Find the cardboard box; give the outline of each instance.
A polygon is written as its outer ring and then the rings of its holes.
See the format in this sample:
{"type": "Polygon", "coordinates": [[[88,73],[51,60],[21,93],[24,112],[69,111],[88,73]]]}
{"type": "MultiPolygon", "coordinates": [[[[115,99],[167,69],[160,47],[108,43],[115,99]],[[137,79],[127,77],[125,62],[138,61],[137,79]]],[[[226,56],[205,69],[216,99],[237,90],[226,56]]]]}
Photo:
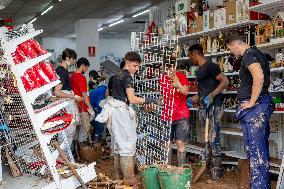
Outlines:
{"type": "Polygon", "coordinates": [[[208,10],[209,11],[204,11],[203,14],[203,31],[208,31],[210,28],[210,11],[208,10]]]}
{"type": "Polygon", "coordinates": [[[191,10],[191,0],[181,0],[175,3],[175,11],[176,15],[181,14],[188,12],[192,11],[191,10]]]}
{"type": "Polygon", "coordinates": [[[211,11],[208,13],[210,14],[210,18],[209,23],[210,29],[213,29],[215,27],[214,24],[214,13],[215,12],[211,11]]]}
{"type": "Polygon", "coordinates": [[[226,9],[224,8],[219,8],[221,9],[214,10],[214,27],[217,28],[218,28],[226,26],[226,9]]]}
{"type": "Polygon", "coordinates": [[[243,20],[243,0],[236,0],[236,22],[239,22],[243,20]]]}
{"type": "Polygon", "coordinates": [[[227,25],[236,23],[236,0],[227,0],[229,1],[225,2],[226,8],[226,21],[227,25]]]}
{"type": "Polygon", "coordinates": [[[193,25],[190,29],[191,29],[191,33],[195,33],[200,32],[203,30],[203,18],[204,17],[200,16],[194,20],[194,24],[193,25]]]}

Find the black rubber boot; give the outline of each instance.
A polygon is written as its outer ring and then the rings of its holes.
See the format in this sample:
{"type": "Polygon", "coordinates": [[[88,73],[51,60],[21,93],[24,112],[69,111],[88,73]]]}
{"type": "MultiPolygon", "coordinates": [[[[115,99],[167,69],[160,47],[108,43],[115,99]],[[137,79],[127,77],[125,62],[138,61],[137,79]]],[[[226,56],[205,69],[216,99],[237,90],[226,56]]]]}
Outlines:
{"type": "Polygon", "coordinates": [[[215,157],[212,159],[213,167],[211,169],[211,179],[209,180],[214,181],[219,181],[221,179],[222,175],[222,158],[220,157],[215,157]]]}
{"type": "Polygon", "coordinates": [[[186,152],[182,152],[178,151],[177,154],[177,166],[180,167],[185,163],[186,159],[186,152]]]}

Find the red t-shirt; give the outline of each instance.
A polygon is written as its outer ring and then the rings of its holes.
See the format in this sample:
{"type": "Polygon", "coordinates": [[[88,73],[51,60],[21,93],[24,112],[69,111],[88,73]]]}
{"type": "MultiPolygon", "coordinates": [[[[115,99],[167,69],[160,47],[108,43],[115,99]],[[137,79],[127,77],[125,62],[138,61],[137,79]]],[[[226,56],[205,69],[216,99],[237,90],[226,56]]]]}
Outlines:
{"type": "MultiPolygon", "coordinates": [[[[71,89],[73,90],[74,94],[82,97],[82,93],[85,92],[87,93],[88,89],[87,88],[87,83],[86,78],[80,73],[76,73],[76,72],[71,75],[70,80],[71,89]]],[[[79,112],[87,112],[88,110],[88,108],[84,101],[80,101],[82,102],[78,102],[78,106],[79,112]]]]}
{"type": "MultiPolygon", "coordinates": [[[[190,114],[189,107],[188,109],[187,102],[187,96],[180,93],[176,90],[173,89],[170,79],[168,75],[164,74],[161,78],[160,80],[161,88],[161,93],[163,94],[164,98],[164,106],[162,114],[162,120],[170,120],[171,116],[172,117],[172,121],[180,120],[182,119],[189,118],[190,114]],[[173,106],[173,112],[171,111],[173,106]]],[[[180,72],[176,72],[177,77],[178,77],[181,84],[181,85],[185,86],[189,86],[189,84],[188,80],[186,76],[180,72]]]]}

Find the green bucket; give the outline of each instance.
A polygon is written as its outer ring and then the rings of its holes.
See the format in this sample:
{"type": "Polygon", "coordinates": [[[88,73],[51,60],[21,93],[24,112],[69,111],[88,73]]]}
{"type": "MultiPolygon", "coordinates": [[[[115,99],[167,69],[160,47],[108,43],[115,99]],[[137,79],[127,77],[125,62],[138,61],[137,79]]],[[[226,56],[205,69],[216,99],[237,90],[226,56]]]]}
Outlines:
{"type": "Polygon", "coordinates": [[[184,165],[182,173],[178,170],[169,170],[171,171],[164,170],[160,170],[158,174],[159,179],[160,183],[162,189],[189,189],[191,188],[192,174],[192,170],[190,165],[184,165]],[[185,168],[185,166],[189,167],[187,168],[185,168]]]}
{"type": "Polygon", "coordinates": [[[160,186],[158,176],[158,172],[159,170],[157,166],[151,165],[142,170],[141,174],[143,186],[144,189],[161,189],[160,186]]]}

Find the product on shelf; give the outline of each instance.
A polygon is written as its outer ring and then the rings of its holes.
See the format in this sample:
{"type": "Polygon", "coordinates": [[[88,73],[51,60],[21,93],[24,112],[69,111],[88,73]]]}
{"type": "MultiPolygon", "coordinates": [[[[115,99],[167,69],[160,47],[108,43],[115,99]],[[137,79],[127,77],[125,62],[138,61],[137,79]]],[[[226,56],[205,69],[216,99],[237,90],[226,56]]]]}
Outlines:
{"type": "Polygon", "coordinates": [[[61,131],[67,128],[72,123],[73,115],[71,114],[65,113],[67,112],[61,113],[57,114],[46,120],[41,128],[41,130],[45,133],[56,133],[61,131]]]}
{"type": "Polygon", "coordinates": [[[271,85],[270,83],[269,91],[275,91],[273,92],[277,91],[284,90],[284,84],[283,79],[278,78],[274,78],[273,82],[272,83],[271,85]]]}
{"type": "Polygon", "coordinates": [[[39,64],[41,68],[44,73],[48,78],[50,81],[54,81],[58,80],[58,77],[54,69],[54,68],[50,62],[46,61],[42,62],[39,64]]]}

